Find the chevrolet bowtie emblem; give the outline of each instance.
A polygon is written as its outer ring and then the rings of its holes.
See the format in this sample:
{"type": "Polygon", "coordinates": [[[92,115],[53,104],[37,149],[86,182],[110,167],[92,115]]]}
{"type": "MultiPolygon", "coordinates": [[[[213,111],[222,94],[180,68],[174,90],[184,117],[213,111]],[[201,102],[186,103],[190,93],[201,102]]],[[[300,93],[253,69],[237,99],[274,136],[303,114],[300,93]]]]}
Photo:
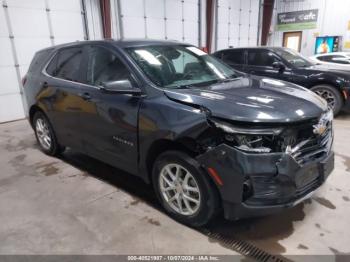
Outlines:
{"type": "Polygon", "coordinates": [[[317,123],[319,124],[313,125],[313,133],[316,134],[321,135],[326,131],[327,127],[326,125],[322,123],[317,123]]]}

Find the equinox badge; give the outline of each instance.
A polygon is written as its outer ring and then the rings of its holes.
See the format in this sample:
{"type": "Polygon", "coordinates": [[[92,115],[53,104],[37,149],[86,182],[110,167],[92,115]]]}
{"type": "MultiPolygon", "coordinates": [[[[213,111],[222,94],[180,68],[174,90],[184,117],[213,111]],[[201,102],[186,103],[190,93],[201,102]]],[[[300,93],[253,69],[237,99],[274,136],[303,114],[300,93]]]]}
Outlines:
{"type": "Polygon", "coordinates": [[[129,146],[133,146],[135,145],[131,142],[117,136],[113,136],[113,139],[116,141],[129,146]]]}

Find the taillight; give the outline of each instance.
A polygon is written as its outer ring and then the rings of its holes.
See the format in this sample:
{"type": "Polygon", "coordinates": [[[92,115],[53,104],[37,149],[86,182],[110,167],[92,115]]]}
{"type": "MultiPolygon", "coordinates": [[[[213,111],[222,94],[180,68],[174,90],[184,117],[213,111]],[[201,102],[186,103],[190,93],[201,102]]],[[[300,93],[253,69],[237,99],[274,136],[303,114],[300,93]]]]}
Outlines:
{"type": "Polygon", "coordinates": [[[27,79],[27,78],[26,74],[22,79],[22,86],[23,88],[25,84],[27,79]]]}

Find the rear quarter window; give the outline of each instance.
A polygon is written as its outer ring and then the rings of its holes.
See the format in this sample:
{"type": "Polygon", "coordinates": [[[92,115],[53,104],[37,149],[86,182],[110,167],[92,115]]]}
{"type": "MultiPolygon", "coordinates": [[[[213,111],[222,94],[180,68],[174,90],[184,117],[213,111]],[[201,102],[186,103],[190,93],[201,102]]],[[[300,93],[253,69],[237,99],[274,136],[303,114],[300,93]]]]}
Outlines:
{"type": "Polygon", "coordinates": [[[52,59],[47,67],[46,71],[49,75],[66,80],[77,82],[80,82],[80,70],[82,58],[82,47],[73,47],[71,48],[66,48],[59,51],[52,59]]]}
{"type": "Polygon", "coordinates": [[[48,59],[48,58],[50,51],[51,50],[44,50],[36,53],[35,54],[31,63],[30,64],[28,71],[29,74],[32,74],[40,71],[41,70],[48,59]]]}

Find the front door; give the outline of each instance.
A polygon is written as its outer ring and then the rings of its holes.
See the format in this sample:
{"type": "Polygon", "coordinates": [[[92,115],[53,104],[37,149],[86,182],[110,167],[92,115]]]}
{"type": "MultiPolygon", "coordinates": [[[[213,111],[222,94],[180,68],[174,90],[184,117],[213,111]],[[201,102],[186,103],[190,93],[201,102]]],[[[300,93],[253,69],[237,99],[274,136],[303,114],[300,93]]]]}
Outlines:
{"type": "Polygon", "coordinates": [[[282,63],[279,57],[272,52],[268,50],[264,49],[248,49],[247,62],[246,71],[251,74],[256,75],[274,78],[286,81],[292,81],[292,74],[291,70],[286,67],[283,70],[279,68],[274,67],[274,62],[282,63]]]}
{"type": "Polygon", "coordinates": [[[302,32],[300,31],[296,32],[284,32],[283,35],[283,47],[286,47],[294,50],[298,52],[300,52],[301,46],[302,32]]]}
{"type": "Polygon", "coordinates": [[[138,134],[138,113],[139,107],[142,97],[129,94],[123,94],[103,91],[100,87],[105,83],[121,80],[130,80],[136,88],[135,78],[133,77],[128,68],[120,59],[117,53],[101,46],[89,46],[87,52],[89,57],[87,67],[86,84],[83,88],[82,92],[85,97],[84,109],[80,120],[82,124],[82,137],[86,152],[90,155],[112,165],[132,173],[137,173],[138,164],[138,142],[137,138],[138,134]]]}
{"type": "Polygon", "coordinates": [[[245,53],[244,49],[234,49],[236,50],[231,50],[223,51],[221,57],[220,57],[225,63],[229,65],[236,70],[244,72],[245,58],[245,53]]]}

